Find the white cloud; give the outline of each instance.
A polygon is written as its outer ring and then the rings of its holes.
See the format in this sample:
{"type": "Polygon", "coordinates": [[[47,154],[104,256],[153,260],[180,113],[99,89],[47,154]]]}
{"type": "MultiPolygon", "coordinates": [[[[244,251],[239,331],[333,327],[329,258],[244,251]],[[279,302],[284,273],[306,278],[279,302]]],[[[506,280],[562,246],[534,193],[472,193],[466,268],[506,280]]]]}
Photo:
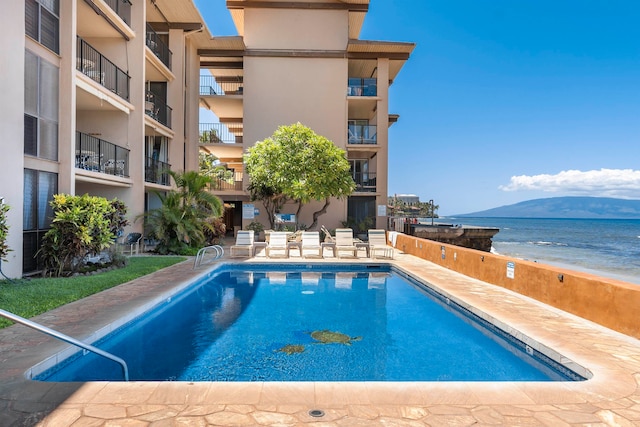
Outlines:
{"type": "Polygon", "coordinates": [[[560,172],[554,175],[545,174],[529,176],[525,175],[512,176],[508,185],[500,185],[499,189],[505,191],[520,191],[531,190],[579,195],[628,198],[640,198],[640,170],[624,169],[601,169],[588,171],[570,170],[560,172]]]}

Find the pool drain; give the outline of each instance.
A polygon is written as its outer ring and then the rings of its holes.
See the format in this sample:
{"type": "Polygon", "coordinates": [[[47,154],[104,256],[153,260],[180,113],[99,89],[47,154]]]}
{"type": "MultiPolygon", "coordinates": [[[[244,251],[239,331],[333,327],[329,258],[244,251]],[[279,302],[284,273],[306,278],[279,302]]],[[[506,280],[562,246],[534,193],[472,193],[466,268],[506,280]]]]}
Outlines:
{"type": "Polygon", "coordinates": [[[315,410],[311,410],[307,413],[312,417],[322,417],[326,414],[325,413],[324,411],[317,409],[313,409],[315,410]]]}

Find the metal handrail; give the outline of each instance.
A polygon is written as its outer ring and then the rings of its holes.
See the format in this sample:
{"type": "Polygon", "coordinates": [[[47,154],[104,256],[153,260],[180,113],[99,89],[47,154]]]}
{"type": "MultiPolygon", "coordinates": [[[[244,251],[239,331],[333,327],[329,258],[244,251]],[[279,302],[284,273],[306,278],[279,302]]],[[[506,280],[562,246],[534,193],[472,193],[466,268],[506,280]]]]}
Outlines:
{"type": "Polygon", "coordinates": [[[128,368],[126,362],[122,359],[89,344],[84,343],[76,339],[39,324],[4,310],[0,308],[0,316],[4,317],[15,322],[26,326],[53,337],[99,355],[120,364],[122,368],[125,381],[129,381],[129,377],[128,368]]]}
{"type": "Polygon", "coordinates": [[[207,246],[200,249],[199,250],[194,260],[194,264],[193,269],[196,269],[201,263],[208,249],[212,249],[216,251],[216,254],[212,260],[216,260],[220,258],[224,255],[224,249],[219,245],[213,245],[211,246],[207,246]]]}

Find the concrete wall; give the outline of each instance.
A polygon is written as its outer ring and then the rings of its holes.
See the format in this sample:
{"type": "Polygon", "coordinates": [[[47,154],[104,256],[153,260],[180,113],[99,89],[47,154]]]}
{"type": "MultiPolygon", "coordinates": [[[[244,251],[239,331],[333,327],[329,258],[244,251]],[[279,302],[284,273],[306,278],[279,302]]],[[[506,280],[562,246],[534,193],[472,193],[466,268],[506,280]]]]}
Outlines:
{"type": "Polygon", "coordinates": [[[537,263],[440,243],[398,233],[395,247],[404,252],[416,256],[473,278],[508,289],[628,335],[640,338],[640,323],[638,319],[638,307],[640,307],[640,286],[620,281],[537,263]],[[513,262],[513,278],[508,278],[508,265],[513,262]]]}
{"type": "MultiPolygon", "coordinates": [[[[279,126],[292,124],[299,122],[332,141],[338,146],[345,148],[347,129],[345,92],[347,84],[347,59],[245,57],[244,70],[245,75],[244,100],[244,146],[248,147],[259,141],[271,136],[279,126]]],[[[346,219],[346,203],[332,199],[330,212],[320,218],[330,229],[339,226],[341,220],[346,219]]],[[[308,225],[312,223],[311,215],[315,208],[305,207],[300,222],[308,225]]],[[[295,210],[286,212],[292,214],[295,210]]]]}
{"type": "Polygon", "coordinates": [[[8,214],[9,231],[7,244],[12,251],[7,258],[7,262],[2,263],[3,272],[11,277],[19,277],[22,270],[23,189],[24,117],[24,95],[25,35],[24,2],[7,2],[3,7],[3,12],[0,16],[0,25],[3,29],[3,39],[0,45],[0,76],[0,91],[5,101],[0,104],[0,129],[2,152],[0,159],[0,195],[11,208],[8,214]]]}
{"type": "Polygon", "coordinates": [[[344,50],[348,39],[348,12],[343,10],[291,9],[270,9],[246,8],[245,13],[245,31],[244,40],[248,49],[291,49],[314,50],[344,50]]]}

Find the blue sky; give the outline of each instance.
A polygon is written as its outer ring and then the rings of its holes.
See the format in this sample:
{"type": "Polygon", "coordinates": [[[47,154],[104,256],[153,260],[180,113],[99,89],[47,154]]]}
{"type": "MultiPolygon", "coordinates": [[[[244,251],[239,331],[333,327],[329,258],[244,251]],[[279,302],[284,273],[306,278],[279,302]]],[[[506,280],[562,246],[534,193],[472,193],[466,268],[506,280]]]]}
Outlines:
{"type": "MultiPolygon", "coordinates": [[[[441,215],[467,213],[537,198],[577,195],[601,196],[640,199],[640,0],[371,0],[360,39],[416,42],[417,46],[392,86],[390,93],[390,112],[400,114],[400,120],[390,128],[389,193],[416,193],[423,201],[434,200],[441,215]]],[[[236,35],[224,0],[194,0],[213,35],[236,35]]]]}

